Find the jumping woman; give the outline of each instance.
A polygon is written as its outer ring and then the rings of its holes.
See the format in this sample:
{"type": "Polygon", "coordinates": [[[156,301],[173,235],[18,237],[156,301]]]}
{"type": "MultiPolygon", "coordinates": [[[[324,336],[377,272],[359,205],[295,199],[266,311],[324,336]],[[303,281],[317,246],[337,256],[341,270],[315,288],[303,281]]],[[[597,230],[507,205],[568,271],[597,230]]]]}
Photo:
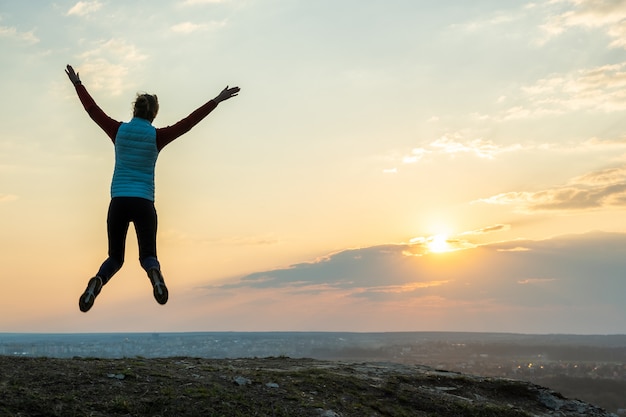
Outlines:
{"type": "Polygon", "coordinates": [[[115,149],[115,164],[111,186],[111,199],[107,215],[108,257],[102,264],[96,275],[90,279],[84,292],[79,298],[79,307],[82,312],[88,312],[102,288],[123,265],[125,253],[125,241],[130,222],[134,222],[139,248],[139,261],[152,283],[154,297],[159,304],[165,304],[168,299],[168,291],[164,281],[157,255],[156,245],[157,215],[154,204],[155,187],[154,183],[155,167],[159,152],[168,144],[190,130],[203,119],[223,101],[238,95],[239,87],[225,88],[218,95],[172,126],[157,128],[151,125],[159,110],[157,95],[138,94],[134,103],[133,118],[128,122],[117,121],[108,116],[95,102],[81,82],[79,74],[68,64],[65,71],[74,86],[79,98],[88,114],[113,142],[115,149]]]}

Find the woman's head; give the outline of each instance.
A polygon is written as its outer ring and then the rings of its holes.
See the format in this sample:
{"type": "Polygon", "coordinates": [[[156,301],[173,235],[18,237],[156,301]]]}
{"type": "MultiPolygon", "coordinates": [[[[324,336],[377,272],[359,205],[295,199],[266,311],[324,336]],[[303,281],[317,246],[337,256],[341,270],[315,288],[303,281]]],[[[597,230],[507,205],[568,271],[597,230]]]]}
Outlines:
{"type": "Polygon", "coordinates": [[[159,108],[158,99],[156,95],[146,94],[138,94],[134,104],[133,116],[143,118],[149,120],[151,123],[157,115],[159,108]]]}

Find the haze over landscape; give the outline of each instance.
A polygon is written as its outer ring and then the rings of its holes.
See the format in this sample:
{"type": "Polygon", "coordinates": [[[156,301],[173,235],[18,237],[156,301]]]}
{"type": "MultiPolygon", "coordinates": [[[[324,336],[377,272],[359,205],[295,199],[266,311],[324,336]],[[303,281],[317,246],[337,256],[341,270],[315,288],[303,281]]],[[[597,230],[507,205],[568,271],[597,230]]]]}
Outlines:
{"type": "Polygon", "coordinates": [[[319,0],[42,1],[35,3],[0,0],[0,85],[0,257],[3,287],[0,293],[0,332],[324,331],[379,332],[414,331],[610,334],[626,334],[626,221],[626,1],[594,0],[501,1],[319,0]],[[169,304],[160,307],[153,299],[150,284],[138,262],[134,229],[129,231],[125,266],[106,286],[88,315],[78,311],[78,297],[106,255],[106,221],[114,148],[104,133],[88,118],[63,70],[71,63],[96,101],[114,119],[128,121],[136,92],[157,93],[161,105],[155,127],[174,124],[228,85],[242,87],[241,95],[222,104],[199,125],[163,150],[157,163],[156,204],[159,215],[159,256],[170,292],[169,304]]]}

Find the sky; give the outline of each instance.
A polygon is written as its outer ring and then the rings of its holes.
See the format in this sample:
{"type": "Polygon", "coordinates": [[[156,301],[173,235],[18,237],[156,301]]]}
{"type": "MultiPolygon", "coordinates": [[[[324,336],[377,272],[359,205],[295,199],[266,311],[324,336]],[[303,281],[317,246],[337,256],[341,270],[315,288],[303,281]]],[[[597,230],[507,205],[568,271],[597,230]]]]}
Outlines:
{"type": "Polygon", "coordinates": [[[605,334],[626,333],[626,0],[437,0],[140,0],[132,2],[108,0],[19,2],[0,0],[0,261],[1,267],[0,332],[325,331],[383,332],[430,331],[605,334]],[[129,229],[125,266],[103,289],[89,313],[80,313],[77,299],[106,256],[106,217],[114,158],[112,143],[84,111],[63,69],[71,63],[90,93],[107,114],[119,121],[129,121],[136,93],[157,93],[161,107],[154,126],[170,126],[218,94],[226,86],[240,86],[241,94],[223,103],[191,131],[163,149],[156,164],[156,204],[159,219],[158,252],[171,300],[164,306],[156,304],[148,278],[139,265],[134,228],[129,229]]]}

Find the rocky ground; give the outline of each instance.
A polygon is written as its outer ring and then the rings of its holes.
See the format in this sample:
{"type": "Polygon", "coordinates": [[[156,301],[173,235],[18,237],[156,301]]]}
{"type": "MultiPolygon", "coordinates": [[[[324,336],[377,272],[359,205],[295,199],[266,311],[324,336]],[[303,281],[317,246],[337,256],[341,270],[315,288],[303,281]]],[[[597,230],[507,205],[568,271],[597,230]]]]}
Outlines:
{"type": "Polygon", "coordinates": [[[0,416],[79,416],[102,417],[125,416],[180,417],[203,416],[254,416],[371,417],[378,416],[455,417],[464,416],[489,417],[504,416],[519,417],[542,416],[602,417],[611,415],[596,407],[576,400],[566,399],[559,394],[529,383],[503,379],[476,377],[419,366],[384,363],[346,363],[282,357],[257,359],[136,358],[116,359],[79,358],[69,359],[31,358],[0,356],[0,416]]]}

